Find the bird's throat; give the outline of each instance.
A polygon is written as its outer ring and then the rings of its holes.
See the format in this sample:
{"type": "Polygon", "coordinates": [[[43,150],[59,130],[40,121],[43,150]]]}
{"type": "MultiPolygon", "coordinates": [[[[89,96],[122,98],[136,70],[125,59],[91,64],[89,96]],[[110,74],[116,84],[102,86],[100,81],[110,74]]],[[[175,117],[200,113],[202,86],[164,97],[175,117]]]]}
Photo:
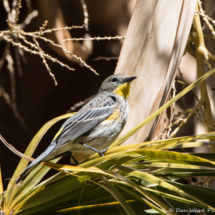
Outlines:
{"type": "Polygon", "coordinates": [[[130,83],[125,83],[117,87],[117,89],[115,91],[116,94],[120,96],[124,96],[122,97],[127,98],[129,97],[130,87],[130,83]]]}

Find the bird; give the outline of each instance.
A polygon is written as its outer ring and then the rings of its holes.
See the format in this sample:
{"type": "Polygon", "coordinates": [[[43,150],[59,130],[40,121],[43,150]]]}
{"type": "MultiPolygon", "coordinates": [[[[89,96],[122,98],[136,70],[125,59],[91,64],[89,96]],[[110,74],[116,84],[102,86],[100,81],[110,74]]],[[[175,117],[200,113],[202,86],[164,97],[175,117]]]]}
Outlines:
{"type": "Polygon", "coordinates": [[[101,85],[97,95],[86,104],[75,114],[65,121],[51,143],[42,154],[37,157],[20,175],[16,182],[17,183],[24,180],[29,174],[36,167],[41,163],[45,161],[49,161],[58,157],[70,155],[77,165],[78,161],[73,157],[72,152],[77,152],[91,155],[97,153],[102,157],[110,145],[114,142],[126,123],[129,111],[128,100],[130,89],[130,84],[137,76],[130,76],[123,74],[114,74],[105,79],[101,85]]]}

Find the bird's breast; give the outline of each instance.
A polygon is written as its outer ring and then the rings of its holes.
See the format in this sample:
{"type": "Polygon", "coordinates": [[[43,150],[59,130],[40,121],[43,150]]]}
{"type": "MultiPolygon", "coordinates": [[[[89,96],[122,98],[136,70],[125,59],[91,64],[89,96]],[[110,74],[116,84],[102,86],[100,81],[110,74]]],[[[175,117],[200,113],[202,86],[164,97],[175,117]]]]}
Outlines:
{"type": "MultiPolygon", "coordinates": [[[[75,141],[76,143],[81,142],[99,150],[109,147],[115,140],[119,134],[122,130],[126,122],[128,115],[129,110],[128,106],[127,101],[124,100],[113,112],[113,113],[102,122],[95,127],[90,131],[76,139],[75,141]]],[[[91,150],[87,150],[85,146],[84,153],[88,154],[92,154],[95,153],[91,150]]],[[[73,148],[73,151],[81,151],[81,149],[78,149],[82,146],[78,146],[80,147],[74,150],[73,148]]]]}

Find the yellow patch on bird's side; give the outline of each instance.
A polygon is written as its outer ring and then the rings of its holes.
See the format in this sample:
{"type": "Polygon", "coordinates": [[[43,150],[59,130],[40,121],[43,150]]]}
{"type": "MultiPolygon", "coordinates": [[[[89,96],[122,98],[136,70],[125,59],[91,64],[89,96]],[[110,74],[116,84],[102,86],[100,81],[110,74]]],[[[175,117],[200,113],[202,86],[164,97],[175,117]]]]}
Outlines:
{"type": "Polygon", "coordinates": [[[117,90],[116,88],[115,93],[119,95],[125,97],[123,98],[128,98],[129,97],[130,87],[130,83],[125,83],[117,87],[117,90]]]}
{"type": "Polygon", "coordinates": [[[120,113],[120,110],[119,109],[115,109],[114,112],[105,120],[113,120],[118,118],[120,113]]]}

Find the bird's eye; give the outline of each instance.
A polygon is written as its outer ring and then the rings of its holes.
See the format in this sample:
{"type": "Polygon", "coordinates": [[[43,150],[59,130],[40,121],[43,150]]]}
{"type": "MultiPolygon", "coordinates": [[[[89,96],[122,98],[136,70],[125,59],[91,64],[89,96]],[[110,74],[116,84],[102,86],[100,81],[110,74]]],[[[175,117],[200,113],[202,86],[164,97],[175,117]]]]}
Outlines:
{"type": "Polygon", "coordinates": [[[117,78],[113,78],[112,81],[113,82],[117,82],[119,80],[117,78]]]}

